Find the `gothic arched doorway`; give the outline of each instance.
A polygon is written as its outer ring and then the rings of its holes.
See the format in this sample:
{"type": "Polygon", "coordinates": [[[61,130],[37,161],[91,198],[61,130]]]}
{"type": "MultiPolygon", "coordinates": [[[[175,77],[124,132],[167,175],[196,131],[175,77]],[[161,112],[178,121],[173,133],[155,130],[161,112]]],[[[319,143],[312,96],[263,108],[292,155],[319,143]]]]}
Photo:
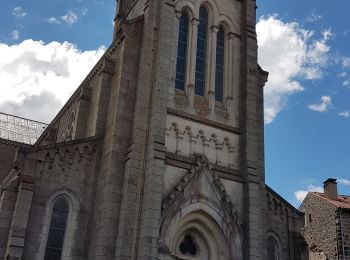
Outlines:
{"type": "Polygon", "coordinates": [[[161,239],[162,255],[159,259],[212,260],[242,259],[242,253],[241,240],[238,234],[234,234],[231,229],[218,213],[214,211],[211,207],[201,202],[198,202],[184,207],[172,217],[171,221],[165,221],[162,226],[161,239]],[[188,211],[192,209],[198,209],[189,213],[188,211]],[[221,227],[218,223],[225,225],[221,227]],[[215,216],[209,215],[210,212],[215,216]]]}

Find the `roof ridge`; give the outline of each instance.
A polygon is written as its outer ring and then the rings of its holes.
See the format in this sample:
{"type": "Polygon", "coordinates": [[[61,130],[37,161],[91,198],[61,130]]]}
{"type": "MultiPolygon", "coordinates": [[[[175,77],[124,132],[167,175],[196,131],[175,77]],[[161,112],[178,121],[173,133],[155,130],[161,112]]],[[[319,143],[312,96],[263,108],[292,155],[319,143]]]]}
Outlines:
{"type": "MultiPolygon", "coordinates": [[[[350,195],[344,194],[338,194],[338,197],[342,196],[340,197],[345,197],[350,198],[350,195]]],[[[324,195],[324,192],[311,191],[313,192],[309,192],[312,193],[317,194],[324,195]]]]}
{"type": "Polygon", "coordinates": [[[324,196],[324,193],[318,192],[309,192],[324,200],[332,204],[338,208],[346,209],[350,209],[350,196],[348,195],[338,195],[337,199],[335,200],[333,200],[324,196]]]}

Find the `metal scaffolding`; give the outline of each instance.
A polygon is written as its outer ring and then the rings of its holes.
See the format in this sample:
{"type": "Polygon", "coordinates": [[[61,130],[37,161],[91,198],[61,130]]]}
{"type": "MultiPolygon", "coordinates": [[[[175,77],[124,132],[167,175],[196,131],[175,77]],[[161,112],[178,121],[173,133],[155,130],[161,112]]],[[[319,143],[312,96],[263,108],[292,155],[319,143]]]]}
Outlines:
{"type": "Polygon", "coordinates": [[[0,138],[3,139],[22,143],[29,144],[34,144],[47,127],[47,124],[31,120],[15,116],[3,113],[0,112],[0,138]]]}

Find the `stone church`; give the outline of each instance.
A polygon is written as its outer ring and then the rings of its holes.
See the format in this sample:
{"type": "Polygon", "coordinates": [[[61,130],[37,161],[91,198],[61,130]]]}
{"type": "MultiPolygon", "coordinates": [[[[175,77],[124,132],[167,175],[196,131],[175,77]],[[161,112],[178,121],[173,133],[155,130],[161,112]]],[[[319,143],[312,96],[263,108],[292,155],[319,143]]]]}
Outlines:
{"type": "Polygon", "coordinates": [[[264,168],[263,88],[268,75],[257,63],[256,0],[118,0],[113,41],[105,53],[50,124],[45,129],[36,142],[29,145],[13,140],[0,139],[0,259],[51,260],[80,260],[145,259],[262,260],[307,259],[307,247],[299,232],[304,224],[304,216],[269,187],[265,185],[264,168]]]}

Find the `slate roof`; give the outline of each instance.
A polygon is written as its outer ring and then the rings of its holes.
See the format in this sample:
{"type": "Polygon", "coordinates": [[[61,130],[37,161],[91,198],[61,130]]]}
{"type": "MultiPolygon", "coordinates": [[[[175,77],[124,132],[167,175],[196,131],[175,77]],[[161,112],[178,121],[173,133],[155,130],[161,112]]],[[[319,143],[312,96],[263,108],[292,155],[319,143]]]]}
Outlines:
{"type": "Polygon", "coordinates": [[[310,193],[332,204],[338,208],[343,209],[350,209],[350,196],[346,195],[338,195],[338,196],[336,200],[332,200],[328,198],[325,197],[324,193],[316,192],[312,192],[310,193]]]}
{"type": "Polygon", "coordinates": [[[2,139],[31,145],[35,143],[47,127],[48,125],[44,123],[24,118],[16,116],[3,113],[0,112],[0,139],[2,139]]]}

